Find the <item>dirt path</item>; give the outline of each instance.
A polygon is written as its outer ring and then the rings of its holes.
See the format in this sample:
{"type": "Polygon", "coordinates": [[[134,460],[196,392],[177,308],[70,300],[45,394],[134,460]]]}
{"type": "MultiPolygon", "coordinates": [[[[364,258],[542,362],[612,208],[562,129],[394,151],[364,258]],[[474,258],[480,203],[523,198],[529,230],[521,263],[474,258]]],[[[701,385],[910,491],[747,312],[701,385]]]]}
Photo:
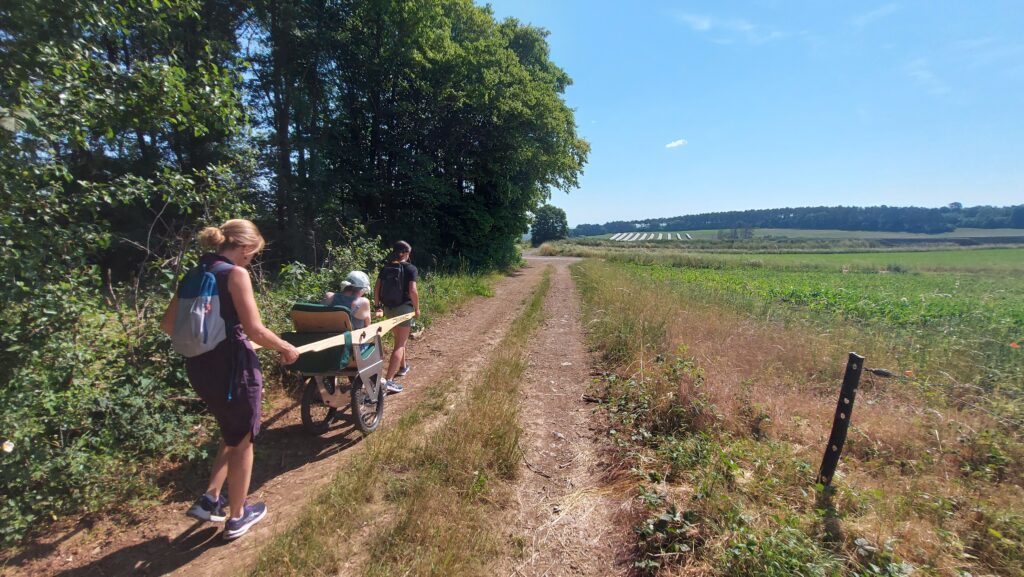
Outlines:
{"type": "Polygon", "coordinates": [[[551,287],[545,307],[545,323],[531,343],[530,364],[522,390],[521,420],[523,424],[525,460],[519,475],[518,506],[508,520],[515,528],[514,533],[526,537],[523,556],[508,567],[501,567],[498,574],[531,576],[580,575],[621,575],[628,572],[629,563],[624,557],[629,536],[615,518],[630,505],[622,499],[623,491],[614,489],[614,473],[602,459],[607,453],[607,441],[596,424],[592,406],[581,399],[591,380],[591,360],[584,345],[578,300],[568,268],[569,259],[535,258],[533,263],[556,264],[551,287]]]}
{"type": "MultiPolygon", "coordinates": [[[[348,425],[338,425],[322,437],[313,437],[301,430],[297,404],[282,398],[274,411],[268,411],[262,435],[257,439],[256,463],[250,498],[267,502],[270,516],[242,539],[227,546],[220,537],[220,525],[194,522],[183,515],[194,495],[199,494],[205,485],[194,487],[190,495],[173,495],[138,523],[130,527],[103,521],[90,528],[80,526],[58,534],[0,572],[6,576],[102,577],[120,575],[161,575],[204,576],[237,572],[253,562],[261,546],[289,524],[307,502],[359,448],[360,435],[348,425]]],[[[551,259],[542,259],[497,282],[492,298],[478,298],[432,325],[424,340],[411,343],[409,362],[413,370],[403,379],[407,392],[388,398],[384,427],[421,399],[424,389],[451,376],[471,377],[497,344],[520,309],[521,303],[540,277],[540,272],[551,259]]],[[[565,266],[559,266],[560,277],[565,275],[565,266]]]]}

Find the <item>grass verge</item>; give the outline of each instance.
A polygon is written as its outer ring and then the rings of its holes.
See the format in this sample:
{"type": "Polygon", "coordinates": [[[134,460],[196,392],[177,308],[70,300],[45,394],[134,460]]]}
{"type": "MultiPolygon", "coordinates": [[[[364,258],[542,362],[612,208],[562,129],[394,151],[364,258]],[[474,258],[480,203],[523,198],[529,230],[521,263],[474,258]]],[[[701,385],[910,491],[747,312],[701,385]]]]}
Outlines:
{"type": "Polygon", "coordinates": [[[430,399],[402,417],[398,424],[368,437],[364,451],[358,452],[322,493],[313,498],[294,525],[264,548],[252,576],[299,576],[337,573],[343,565],[367,575],[480,575],[490,558],[505,548],[502,531],[495,523],[521,458],[518,412],[518,385],[527,365],[528,338],[541,321],[541,311],[550,283],[550,268],[525,304],[487,365],[460,396],[453,382],[432,391],[430,399]],[[441,421],[426,417],[443,414],[441,421]]]}
{"type": "Polygon", "coordinates": [[[682,293],[621,263],[589,261],[575,267],[591,344],[601,355],[607,371],[599,392],[612,423],[610,433],[637,476],[637,496],[648,511],[636,519],[635,569],[644,574],[893,576],[900,575],[1024,575],[1024,507],[1019,430],[1009,429],[987,412],[955,404],[907,379],[885,382],[864,378],[834,492],[827,495],[813,484],[831,422],[845,354],[872,337],[833,318],[837,330],[820,334],[809,325],[751,313],[698,290],[682,293]]]}

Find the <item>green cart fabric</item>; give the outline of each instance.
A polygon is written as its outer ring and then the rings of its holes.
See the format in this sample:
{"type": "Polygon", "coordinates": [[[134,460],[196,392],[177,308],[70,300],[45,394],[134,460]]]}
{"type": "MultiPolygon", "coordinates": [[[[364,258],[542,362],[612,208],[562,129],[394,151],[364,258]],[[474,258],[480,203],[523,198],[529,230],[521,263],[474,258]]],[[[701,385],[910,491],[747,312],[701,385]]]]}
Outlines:
{"type": "MultiPolygon", "coordinates": [[[[302,354],[296,362],[285,368],[303,373],[327,373],[340,371],[346,368],[350,363],[351,339],[347,338],[346,344],[315,352],[309,352],[302,354]]],[[[281,338],[296,346],[300,346],[342,334],[343,333],[316,333],[306,332],[300,333],[288,332],[281,334],[281,338]]]]}
{"type": "MultiPolygon", "coordinates": [[[[351,338],[351,333],[349,333],[344,344],[321,351],[302,354],[296,362],[286,368],[303,373],[328,373],[341,371],[353,364],[351,338]]],[[[303,332],[285,332],[280,336],[288,342],[296,346],[300,346],[328,338],[343,334],[342,332],[303,332]]],[[[341,311],[348,313],[350,319],[351,311],[345,306],[330,306],[317,303],[296,303],[292,308],[292,312],[309,313],[335,313],[341,311]]],[[[375,345],[362,345],[360,349],[360,357],[365,360],[374,353],[375,345]]]]}

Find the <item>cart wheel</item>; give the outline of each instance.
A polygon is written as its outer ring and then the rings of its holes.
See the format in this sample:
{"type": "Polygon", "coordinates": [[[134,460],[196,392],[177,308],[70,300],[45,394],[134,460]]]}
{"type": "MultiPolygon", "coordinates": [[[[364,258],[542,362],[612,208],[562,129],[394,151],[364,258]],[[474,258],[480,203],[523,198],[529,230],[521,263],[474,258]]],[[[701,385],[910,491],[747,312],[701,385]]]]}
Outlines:
{"type": "Polygon", "coordinates": [[[386,392],[385,388],[382,384],[379,375],[371,377],[373,385],[365,388],[360,377],[354,377],[351,382],[352,411],[354,423],[358,429],[364,433],[369,433],[375,430],[379,425],[383,415],[384,403],[386,392]],[[366,389],[371,389],[368,395],[366,389]]]}
{"type": "MultiPolygon", "coordinates": [[[[319,435],[325,433],[334,419],[337,409],[328,405],[322,400],[318,386],[316,377],[306,377],[301,405],[301,417],[304,428],[311,433],[319,435]]],[[[332,376],[321,376],[325,390],[330,394],[334,394],[336,383],[336,377],[332,376]]]]}

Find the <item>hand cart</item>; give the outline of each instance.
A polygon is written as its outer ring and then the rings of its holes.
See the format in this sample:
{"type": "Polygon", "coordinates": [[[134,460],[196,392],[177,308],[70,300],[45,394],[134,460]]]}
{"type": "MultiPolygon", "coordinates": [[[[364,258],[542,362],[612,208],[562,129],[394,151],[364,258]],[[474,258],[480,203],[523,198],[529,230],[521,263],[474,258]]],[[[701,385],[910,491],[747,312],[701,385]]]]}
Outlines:
{"type": "Polygon", "coordinates": [[[346,307],[307,303],[298,303],[290,310],[295,332],[282,333],[281,337],[297,347],[302,354],[296,362],[284,368],[299,373],[302,383],[301,417],[304,428],[312,434],[324,434],[333,422],[341,417],[346,406],[351,407],[349,417],[354,426],[364,433],[370,433],[377,428],[382,418],[386,393],[383,373],[384,365],[381,338],[399,324],[413,317],[413,313],[399,316],[356,330],[352,329],[350,310],[346,307]]]}

